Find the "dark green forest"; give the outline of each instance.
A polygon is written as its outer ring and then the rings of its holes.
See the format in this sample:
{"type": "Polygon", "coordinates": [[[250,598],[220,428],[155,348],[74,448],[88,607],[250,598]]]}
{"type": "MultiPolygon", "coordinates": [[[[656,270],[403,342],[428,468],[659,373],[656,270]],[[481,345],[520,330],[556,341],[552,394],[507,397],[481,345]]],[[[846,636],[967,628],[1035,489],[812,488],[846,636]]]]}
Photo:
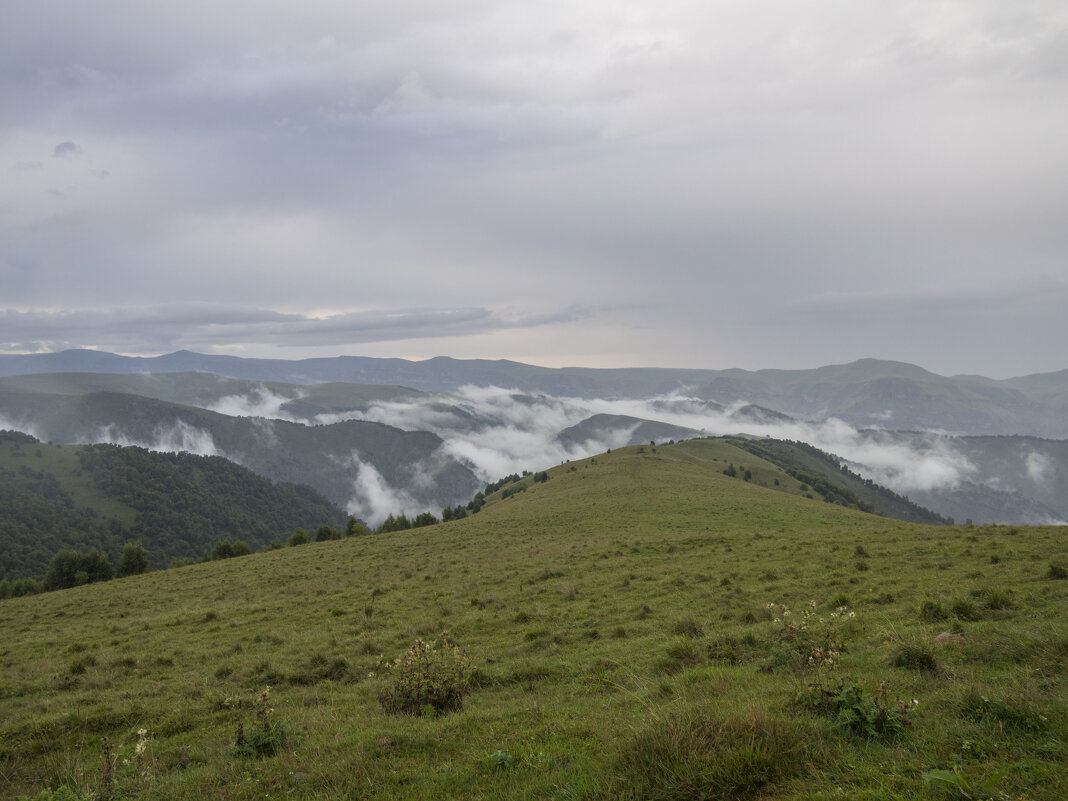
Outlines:
{"type": "Polygon", "coordinates": [[[223,458],[179,453],[157,453],[141,448],[110,445],[54,446],[18,432],[0,431],[0,580],[42,579],[54,555],[65,549],[85,551],[95,550],[117,565],[126,543],[141,543],[152,568],[166,568],[172,561],[200,559],[222,540],[242,541],[255,550],[285,539],[296,528],[345,527],[346,514],[308,486],[273,482],[223,458]]]}

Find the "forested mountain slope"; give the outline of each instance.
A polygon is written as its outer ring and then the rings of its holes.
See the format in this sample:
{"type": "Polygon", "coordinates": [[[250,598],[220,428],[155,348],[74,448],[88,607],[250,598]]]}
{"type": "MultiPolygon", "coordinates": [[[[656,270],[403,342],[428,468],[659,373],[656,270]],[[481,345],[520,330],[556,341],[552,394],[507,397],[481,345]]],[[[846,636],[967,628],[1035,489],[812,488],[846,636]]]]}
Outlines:
{"type": "Polygon", "coordinates": [[[143,448],[108,445],[63,446],[47,444],[18,432],[0,432],[0,579],[42,578],[54,554],[63,549],[98,550],[114,562],[127,542],[140,542],[147,550],[153,568],[167,567],[173,559],[199,559],[220,540],[241,540],[254,550],[286,539],[297,527],[313,530],[322,524],[340,528],[345,525],[346,513],[307,486],[269,481],[223,458],[147,451],[143,448]]]}

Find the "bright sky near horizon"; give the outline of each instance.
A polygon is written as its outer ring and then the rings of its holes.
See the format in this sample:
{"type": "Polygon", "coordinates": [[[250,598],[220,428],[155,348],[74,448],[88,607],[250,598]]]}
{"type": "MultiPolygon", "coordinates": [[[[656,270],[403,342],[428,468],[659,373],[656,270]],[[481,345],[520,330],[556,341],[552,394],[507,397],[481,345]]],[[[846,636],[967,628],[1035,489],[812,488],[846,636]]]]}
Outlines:
{"type": "Polygon", "coordinates": [[[944,374],[977,373],[998,378],[1068,368],[1068,5],[1061,0],[776,0],[517,2],[403,0],[395,3],[99,0],[16,0],[0,6],[0,353],[87,347],[146,354],[180,350],[291,358],[330,355],[507,358],[550,366],[808,367],[866,357],[903,360],[944,374]]]}

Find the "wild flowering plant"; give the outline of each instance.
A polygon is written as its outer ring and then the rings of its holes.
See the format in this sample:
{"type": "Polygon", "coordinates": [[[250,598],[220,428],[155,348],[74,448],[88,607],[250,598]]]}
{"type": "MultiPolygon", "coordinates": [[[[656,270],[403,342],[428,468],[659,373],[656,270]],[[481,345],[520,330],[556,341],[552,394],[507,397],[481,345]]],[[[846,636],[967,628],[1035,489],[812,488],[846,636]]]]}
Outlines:
{"type": "Polygon", "coordinates": [[[834,718],[839,727],[855,735],[870,739],[892,740],[903,733],[909,722],[908,714],[920,704],[916,698],[909,702],[898,699],[890,700],[887,682],[883,681],[871,696],[866,696],[862,686],[853,679],[846,679],[831,687],[814,684],[796,696],[796,703],[808,710],[834,718]]]}
{"type": "Polygon", "coordinates": [[[246,730],[243,722],[238,723],[235,745],[232,750],[235,755],[243,757],[264,757],[273,755],[289,742],[289,728],[273,717],[275,711],[270,696],[270,687],[266,686],[258,693],[253,702],[254,721],[246,730]]]}
{"type": "Polygon", "coordinates": [[[843,638],[845,623],[855,617],[855,613],[842,604],[826,615],[817,614],[817,602],[813,600],[797,613],[793,613],[784,603],[769,603],[765,606],[772,613],[774,622],[779,626],[778,648],[773,657],[773,663],[794,668],[805,682],[818,682],[820,677],[836,668],[845,649],[843,638]]]}
{"type": "Polygon", "coordinates": [[[151,778],[152,773],[151,764],[151,760],[149,754],[149,745],[151,739],[146,728],[142,727],[137,732],[137,741],[134,746],[134,750],[132,756],[122,761],[124,765],[132,766],[139,777],[146,779],[151,778]]]}
{"type": "Polygon", "coordinates": [[[439,714],[462,709],[464,697],[469,690],[472,671],[471,663],[463,650],[448,640],[447,635],[443,632],[435,646],[419,639],[401,656],[388,663],[380,659],[377,672],[390,674],[390,681],[379,693],[379,701],[387,713],[412,715],[439,714]]]}
{"type": "Polygon", "coordinates": [[[803,683],[795,698],[796,703],[807,710],[832,717],[839,726],[852,734],[871,739],[892,739],[903,732],[908,723],[908,714],[918,705],[919,701],[904,702],[898,699],[890,700],[887,683],[883,682],[870,696],[853,678],[832,681],[832,676],[839,666],[841,654],[845,651],[844,639],[846,624],[856,616],[846,605],[840,605],[825,615],[819,615],[815,600],[795,614],[783,604],[773,603],[767,605],[779,630],[779,650],[775,653],[778,661],[795,669],[803,683]]]}

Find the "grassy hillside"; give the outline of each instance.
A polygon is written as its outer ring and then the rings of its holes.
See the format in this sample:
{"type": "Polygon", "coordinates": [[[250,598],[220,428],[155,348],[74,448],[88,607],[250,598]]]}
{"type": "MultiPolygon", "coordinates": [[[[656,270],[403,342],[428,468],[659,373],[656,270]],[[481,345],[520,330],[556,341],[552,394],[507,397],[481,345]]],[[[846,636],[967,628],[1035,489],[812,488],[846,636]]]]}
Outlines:
{"type": "Polygon", "coordinates": [[[802,442],[771,439],[749,440],[731,438],[730,441],[749,453],[762,458],[781,468],[797,481],[811,485],[811,492],[806,490],[804,494],[816,493],[828,501],[898,519],[927,524],[945,524],[951,521],[851,471],[841,463],[839,458],[802,442]]]}
{"type": "Polygon", "coordinates": [[[22,433],[0,431],[0,579],[42,579],[54,554],[63,549],[86,551],[94,547],[115,563],[125,543],[139,541],[148,551],[153,567],[164,568],[174,559],[199,558],[221,540],[241,540],[255,550],[286,539],[297,527],[315,530],[320,524],[343,528],[347,515],[309,487],[292,484],[276,484],[220,457],[150,452],[140,448],[104,445],[62,446],[40,442],[22,433]]]}
{"type": "Polygon", "coordinates": [[[632,448],[552,468],[549,479],[503,498],[501,491],[475,516],[430,528],[314,544],[0,603],[0,796],[54,798],[252,798],[899,799],[1007,798],[1051,801],[1068,796],[1068,677],[1066,546],[1062,529],[925,527],[879,518],[783,490],[786,474],[723,441],[632,448]],[[379,696],[394,687],[400,667],[382,669],[421,638],[432,642],[445,629],[475,669],[461,710],[435,716],[387,715],[379,696]],[[749,482],[721,473],[723,460],[752,470],[749,482]]]}

